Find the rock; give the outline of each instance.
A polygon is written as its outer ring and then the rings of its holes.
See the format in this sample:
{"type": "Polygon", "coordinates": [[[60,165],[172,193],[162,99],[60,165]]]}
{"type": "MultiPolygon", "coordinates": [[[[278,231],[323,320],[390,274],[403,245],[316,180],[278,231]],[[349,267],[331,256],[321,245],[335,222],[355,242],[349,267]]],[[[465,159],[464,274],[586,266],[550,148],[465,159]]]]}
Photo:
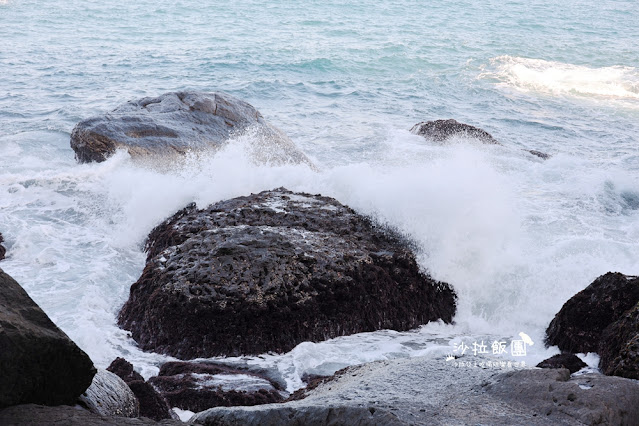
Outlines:
{"type": "Polygon", "coordinates": [[[619,376],[634,379],[639,379],[639,302],[633,308],[625,312],[621,318],[610,325],[603,332],[598,352],[601,358],[599,367],[605,374],[619,376]]]}
{"type": "Polygon", "coordinates": [[[554,369],[563,368],[568,369],[572,373],[576,372],[587,366],[587,364],[574,354],[566,354],[558,354],[551,357],[537,364],[537,367],[542,368],[554,369]]]}
{"type": "Polygon", "coordinates": [[[516,408],[537,413],[539,417],[547,419],[550,425],[555,417],[565,415],[578,421],[582,424],[593,425],[597,424],[636,425],[639,418],[639,382],[615,377],[609,377],[594,373],[571,377],[568,369],[540,370],[527,370],[508,372],[495,377],[485,388],[488,394],[504,401],[516,408]]]}
{"type": "Polygon", "coordinates": [[[71,133],[71,146],[76,154],[76,159],[81,162],[104,161],[119,148],[126,149],[133,158],[169,158],[195,150],[217,150],[231,139],[250,133],[250,152],[257,161],[270,164],[303,163],[311,165],[310,161],[283,132],[266,122],[260,113],[249,104],[224,93],[170,92],[155,98],[145,98],[123,104],[110,113],[85,120],[77,124],[71,133]]]}
{"type": "Polygon", "coordinates": [[[48,317],[20,286],[17,282],[0,269],[0,408],[12,405],[32,403],[49,405],[74,404],[76,400],[89,386],[96,371],[90,358],[67,337],[48,317]]]}
{"type": "Polygon", "coordinates": [[[551,322],[546,331],[546,346],[557,345],[563,352],[578,353],[597,352],[600,346],[601,339],[604,329],[617,320],[627,311],[639,303],[639,278],[626,276],[620,273],[610,272],[598,278],[586,288],[578,293],[566,302],[551,322]]]}
{"type": "Polygon", "coordinates": [[[287,352],[303,341],[319,341],[354,333],[383,329],[408,330],[437,319],[450,323],[455,312],[456,296],[448,284],[434,281],[421,271],[407,242],[391,231],[378,226],[332,198],[292,192],[282,188],[220,202],[200,210],[191,204],[151,231],[147,243],[147,264],[139,280],[131,286],[130,296],[119,315],[119,325],[130,332],[141,348],[185,359],[223,355],[259,354],[270,351],[287,352]]]}
{"type": "Polygon", "coordinates": [[[145,417],[155,420],[159,420],[172,418],[170,408],[165,400],[151,384],[145,381],[143,377],[138,373],[134,371],[132,364],[122,358],[116,358],[107,369],[120,377],[129,387],[136,397],[139,403],[139,415],[145,417]]]}
{"type": "Polygon", "coordinates": [[[123,380],[127,384],[134,381],[145,381],[143,377],[138,373],[134,370],[133,365],[123,358],[117,357],[107,368],[107,370],[115,374],[123,380]]]}
{"type": "Polygon", "coordinates": [[[224,365],[207,362],[190,363],[184,362],[169,362],[162,366],[158,376],[148,379],[161,393],[171,406],[190,411],[197,412],[218,406],[248,406],[278,402],[284,399],[278,390],[278,385],[265,378],[250,372],[237,370],[224,365]]]}
{"type": "Polygon", "coordinates": [[[305,424],[391,424],[437,425],[470,424],[510,425],[515,424],[540,425],[629,424],[637,418],[639,391],[639,382],[632,380],[592,373],[571,377],[567,369],[514,369],[463,367],[454,364],[467,360],[470,365],[484,361],[495,363],[504,358],[481,356],[463,356],[459,361],[447,362],[442,358],[435,359],[428,357],[382,361],[350,367],[335,374],[332,380],[320,384],[302,400],[248,407],[215,407],[197,414],[191,419],[194,423],[207,425],[270,424],[292,425],[305,424]]]}
{"type": "Polygon", "coordinates": [[[183,426],[190,423],[184,423],[178,420],[163,420],[159,422],[146,418],[137,418],[101,416],[90,412],[78,406],[58,406],[52,407],[32,404],[14,406],[0,410],[0,424],[4,426],[47,425],[82,426],[94,425],[107,426],[169,425],[174,426],[183,426]]]}
{"type": "Polygon", "coordinates": [[[190,420],[196,423],[209,426],[235,425],[256,426],[273,426],[296,425],[315,426],[336,425],[375,425],[384,426],[407,425],[398,419],[396,415],[386,410],[364,407],[340,406],[317,406],[295,407],[280,406],[267,410],[251,410],[243,407],[237,410],[231,409],[220,409],[197,414],[190,420]]]}
{"type": "Polygon", "coordinates": [[[4,242],[4,239],[1,233],[0,232],[0,260],[2,260],[5,258],[6,250],[6,249],[1,243],[4,242]]]}
{"type": "MultiPolygon", "coordinates": [[[[502,145],[497,140],[493,138],[491,134],[479,128],[467,124],[461,123],[453,119],[440,120],[421,122],[412,127],[410,131],[414,134],[439,143],[446,143],[450,138],[457,137],[475,138],[485,144],[502,145]]],[[[523,150],[529,153],[544,160],[551,157],[550,155],[536,150],[523,150]]]]}
{"type": "Polygon", "coordinates": [[[79,398],[79,403],[93,413],[103,416],[138,417],[139,413],[139,407],[138,400],[129,387],[123,380],[116,375],[106,370],[99,369],[90,386],[79,398]]]}
{"type": "Polygon", "coordinates": [[[420,122],[411,128],[411,133],[418,135],[437,142],[443,142],[452,137],[468,137],[478,139],[484,143],[501,145],[501,144],[496,140],[487,132],[479,128],[459,122],[453,119],[439,120],[424,122],[420,122]]]}

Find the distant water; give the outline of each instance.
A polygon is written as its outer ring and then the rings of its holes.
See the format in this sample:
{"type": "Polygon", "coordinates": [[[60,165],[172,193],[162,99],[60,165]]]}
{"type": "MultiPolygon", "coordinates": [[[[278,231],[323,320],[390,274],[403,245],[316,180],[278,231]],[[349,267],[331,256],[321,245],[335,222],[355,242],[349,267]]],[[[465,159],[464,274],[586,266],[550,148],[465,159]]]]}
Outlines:
{"type": "Polygon", "coordinates": [[[327,373],[351,363],[425,354],[442,357],[462,341],[513,339],[523,330],[536,342],[525,359],[529,365],[554,352],[542,348],[543,330],[564,301],[609,270],[639,275],[639,13],[636,2],[619,0],[410,1],[248,1],[238,2],[66,0],[62,1],[0,0],[0,230],[6,238],[9,256],[0,266],[16,278],[59,326],[103,367],[118,355],[128,358],[149,377],[165,357],[140,352],[114,320],[144,265],[143,240],[154,225],[192,200],[201,205],[278,186],[328,195],[409,233],[419,243],[421,264],[435,277],[453,284],[460,297],[456,326],[431,324],[411,333],[383,331],[342,338],[319,344],[304,343],[288,354],[248,358],[244,361],[278,369],[293,390],[304,372],[327,373]],[[213,158],[194,160],[179,169],[160,173],[137,166],[122,152],[103,164],[76,165],[68,136],[77,121],[109,110],[128,100],[181,89],[222,90],[254,104],[267,119],[284,130],[322,168],[319,174],[302,167],[265,168],[252,165],[239,142],[213,158]],[[418,121],[450,117],[488,130],[504,146],[485,146],[464,139],[446,147],[434,146],[406,131],[418,121]],[[553,155],[545,162],[524,152],[531,148],[553,155]]]}

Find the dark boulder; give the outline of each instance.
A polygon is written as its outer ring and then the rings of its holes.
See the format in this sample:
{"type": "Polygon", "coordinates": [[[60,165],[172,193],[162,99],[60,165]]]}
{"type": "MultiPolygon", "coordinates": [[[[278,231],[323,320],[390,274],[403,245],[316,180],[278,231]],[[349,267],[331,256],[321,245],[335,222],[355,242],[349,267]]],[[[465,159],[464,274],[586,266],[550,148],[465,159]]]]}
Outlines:
{"type": "Polygon", "coordinates": [[[410,131],[414,134],[425,137],[427,139],[437,142],[443,142],[452,137],[468,137],[477,139],[488,144],[499,144],[499,142],[493,138],[491,134],[479,128],[467,124],[461,123],[453,119],[439,120],[425,122],[421,122],[412,127],[410,131]]]}
{"type": "Polygon", "coordinates": [[[586,288],[578,293],[566,302],[551,322],[546,331],[546,346],[557,345],[563,352],[576,353],[598,352],[604,329],[622,317],[624,313],[639,303],[639,278],[626,276],[620,273],[610,272],[598,278],[586,288]]]}
{"type": "Polygon", "coordinates": [[[598,352],[601,358],[599,367],[605,374],[619,376],[634,379],[639,379],[639,302],[634,307],[629,310],[618,320],[613,323],[604,330],[601,340],[598,352]]]}
{"type": "Polygon", "coordinates": [[[6,250],[6,249],[1,243],[4,242],[4,239],[1,233],[0,232],[0,260],[2,260],[5,258],[6,250]]]}
{"type": "Polygon", "coordinates": [[[277,402],[281,402],[284,398],[280,392],[278,384],[271,381],[254,373],[235,369],[224,365],[207,362],[190,363],[184,362],[169,362],[162,366],[158,376],[148,379],[161,393],[171,406],[196,412],[219,406],[250,406],[277,402]]]}
{"type": "Polygon", "coordinates": [[[258,354],[270,351],[287,352],[303,341],[320,341],[343,335],[382,329],[408,330],[434,320],[452,321],[457,297],[448,284],[435,281],[421,271],[408,242],[389,230],[378,226],[331,198],[291,192],[282,188],[220,202],[200,210],[191,204],[151,231],[147,243],[147,264],[139,280],[131,287],[130,296],[119,315],[119,325],[128,330],[143,349],[169,354],[184,359],[222,355],[258,354]]]}
{"type": "Polygon", "coordinates": [[[110,365],[107,370],[117,375],[126,383],[137,399],[139,403],[139,416],[146,417],[155,420],[169,419],[172,418],[170,408],[165,400],[150,383],[146,382],[142,376],[133,369],[133,365],[122,358],[116,358],[110,365]]]}
{"type": "Polygon", "coordinates": [[[0,269],[0,407],[31,403],[49,405],[74,404],[78,397],[89,387],[96,372],[91,359],[60,330],[28,295],[20,285],[0,269]]]}
{"type": "Polygon", "coordinates": [[[569,354],[558,354],[551,357],[539,363],[536,367],[543,368],[563,368],[567,369],[572,373],[578,371],[587,366],[580,358],[573,354],[569,354]]]}
{"type": "Polygon", "coordinates": [[[220,149],[229,139],[249,133],[249,151],[255,160],[271,164],[294,163],[312,164],[308,159],[283,132],[266,122],[260,113],[251,105],[224,93],[173,92],[164,94],[156,98],[145,98],[124,104],[109,113],[82,121],[76,125],[71,134],[71,146],[76,154],[76,159],[81,162],[104,161],[119,148],[126,149],[133,158],[167,158],[194,150],[220,149]]]}
{"type": "MultiPolygon", "coordinates": [[[[437,120],[418,123],[411,128],[411,133],[424,137],[426,139],[442,144],[447,142],[451,138],[460,137],[476,139],[485,144],[497,145],[501,145],[491,134],[479,128],[467,124],[461,123],[453,119],[437,120]]],[[[541,159],[545,160],[551,157],[550,155],[536,150],[523,150],[541,159]]]]}

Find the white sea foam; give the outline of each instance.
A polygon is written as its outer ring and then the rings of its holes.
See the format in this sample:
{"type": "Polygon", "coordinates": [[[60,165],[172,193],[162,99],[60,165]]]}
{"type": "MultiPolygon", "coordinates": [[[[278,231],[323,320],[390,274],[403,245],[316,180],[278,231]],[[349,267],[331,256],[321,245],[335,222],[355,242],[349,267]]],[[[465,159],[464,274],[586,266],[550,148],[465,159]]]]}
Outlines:
{"type": "Polygon", "coordinates": [[[596,68],[559,62],[510,56],[498,56],[490,60],[490,64],[484,68],[479,78],[493,79],[501,84],[523,91],[555,95],[619,99],[626,100],[639,100],[639,69],[627,66],[612,66],[596,68]]]}

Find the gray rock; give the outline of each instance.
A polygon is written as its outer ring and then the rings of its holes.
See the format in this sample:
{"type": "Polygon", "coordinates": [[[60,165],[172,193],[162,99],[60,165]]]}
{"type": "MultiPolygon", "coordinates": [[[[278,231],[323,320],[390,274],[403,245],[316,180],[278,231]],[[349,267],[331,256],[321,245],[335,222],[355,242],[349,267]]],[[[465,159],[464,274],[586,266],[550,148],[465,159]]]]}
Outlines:
{"type": "Polygon", "coordinates": [[[310,161],[283,132],[266,122],[260,113],[249,104],[224,93],[174,92],[164,94],[156,98],[145,98],[124,104],[109,113],[82,121],[76,125],[71,134],[71,145],[79,162],[103,161],[110,156],[119,148],[126,149],[133,158],[158,159],[174,158],[176,154],[184,154],[190,151],[217,150],[227,143],[229,139],[246,135],[250,154],[257,162],[270,164],[303,163],[311,165],[310,161]]]}
{"type": "Polygon", "coordinates": [[[551,422],[557,416],[565,415],[584,424],[636,425],[639,420],[639,381],[605,376],[598,374],[587,374],[571,377],[567,369],[541,370],[526,370],[510,372],[497,376],[485,386],[487,393],[521,409],[536,413],[538,417],[547,419],[551,422]]]}
{"type": "Polygon", "coordinates": [[[56,406],[54,407],[30,404],[10,407],[0,410],[0,424],[4,426],[21,426],[30,425],[34,426],[49,425],[80,426],[98,425],[101,426],[130,426],[152,425],[183,426],[191,422],[184,423],[178,420],[163,420],[159,422],[146,418],[133,418],[113,416],[101,416],[78,406],[56,406]]]}
{"type": "Polygon", "coordinates": [[[91,384],[83,394],[79,397],[79,403],[93,413],[104,416],[138,417],[139,413],[139,404],[137,398],[126,383],[119,377],[115,374],[103,369],[99,369],[91,384]]]}
{"type": "Polygon", "coordinates": [[[475,425],[479,424],[502,425],[522,424],[531,425],[575,425],[592,424],[599,419],[605,424],[627,424],[628,420],[637,419],[639,382],[631,380],[594,374],[572,377],[566,369],[544,370],[538,369],[528,370],[479,367],[483,361],[500,361],[496,358],[466,356],[449,363],[442,359],[416,358],[377,362],[347,368],[338,372],[334,378],[319,385],[308,393],[306,398],[281,404],[272,404],[250,407],[216,407],[197,414],[191,419],[194,423],[210,425],[271,424],[291,425],[324,424],[330,411],[332,424],[378,424],[447,425],[475,425]],[[458,362],[467,362],[466,366],[454,366],[458,362]]]}
{"type": "Polygon", "coordinates": [[[377,225],[332,198],[293,192],[281,188],[217,203],[200,210],[190,205],[151,231],[147,244],[147,264],[140,279],[131,287],[130,297],[120,313],[119,324],[129,331],[143,349],[165,353],[184,359],[222,355],[258,354],[270,351],[287,352],[303,341],[320,341],[339,336],[382,329],[407,330],[437,319],[450,322],[455,311],[456,296],[448,284],[437,282],[420,270],[409,242],[396,233],[377,225]]]}
{"type": "Polygon", "coordinates": [[[90,358],[63,333],[28,295],[16,281],[0,269],[0,407],[21,404],[33,403],[50,405],[65,404],[73,404],[80,395],[89,386],[96,371],[90,358]]]}
{"type": "Polygon", "coordinates": [[[555,355],[537,364],[537,367],[542,368],[564,368],[568,369],[570,373],[574,373],[578,371],[587,366],[587,364],[574,354],[563,353],[555,355]]]}
{"type": "MultiPolygon", "coordinates": [[[[0,244],[0,260],[3,260],[5,257],[6,252],[6,248],[0,244]]],[[[0,243],[4,242],[4,239],[1,232],[0,234],[0,243]]]]}

